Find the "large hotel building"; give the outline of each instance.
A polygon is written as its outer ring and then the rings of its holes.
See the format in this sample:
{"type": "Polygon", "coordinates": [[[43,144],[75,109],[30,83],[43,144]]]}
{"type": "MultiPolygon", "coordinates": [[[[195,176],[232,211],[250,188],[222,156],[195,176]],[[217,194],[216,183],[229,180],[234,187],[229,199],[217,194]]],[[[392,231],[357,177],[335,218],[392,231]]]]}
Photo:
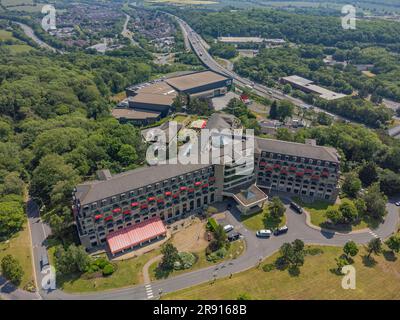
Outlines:
{"type": "MultiPolygon", "coordinates": [[[[251,160],[254,166],[247,167],[234,161],[209,164],[168,164],[141,168],[112,176],[108,170],[103,170],[98,173],[98,179],[78,185],[74,190],[73,199],[73,212],[82,244],[89,250],[101,247],[108,248],[113,255],[122,253],[128,250],[133,250],[166,235],[165,225],[188,216],[195,211],[200,210],[213,203],[229,198],[233,198],[242,214],[249,214],[260,209],[267,199],[267,194],[271,191],[285,192],[289,195],[334,201],[338,195],[339,157],[335,149],[327,147],[317,146],[313,143],[303,144],[260,138],[256,137],[251,156],[251,160]]],[[[224,123],[223,117],[215,113],[209,121],[219,126],[224,123]]]]}

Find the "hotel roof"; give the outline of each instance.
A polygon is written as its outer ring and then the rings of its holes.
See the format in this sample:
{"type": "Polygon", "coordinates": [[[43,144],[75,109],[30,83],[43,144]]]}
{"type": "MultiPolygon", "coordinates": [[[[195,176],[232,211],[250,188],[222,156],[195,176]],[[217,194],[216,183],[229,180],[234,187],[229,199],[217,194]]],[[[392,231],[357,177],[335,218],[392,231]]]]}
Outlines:
{"type": "Polygon", "coordinates": [[[222,81],[229,79],[228,78],[217,73],[210,71],[201,71],[203,72],[198,72],[176,77],[164,79],[168,84],[179,91],[183,91],[202,86],[222,81]]]}
{"type": "Polygon", "coordinates": [[[208,164],[189,164],[185,165],[173,164],[169,165],[159,165],[148,167],[144,167],[128,171],[120,174],[114,175],[109,180],[97,180],[86,182],[77,186],[76,196],[80,200],[82,205],[90,203],[116,195],[143,187],[152,184],[177,176],[211,166],[208,164]]]}
{"type": "Polygon", "coordinates": [[[336,149],[330,147],[320,146],[315,146],[310,144],[306,144],[277,140],[255,137],[256,141],[256,150],[259,152],[263,151],[276,153],[300,157],[322,160],[324,161],[339,162],[340,159],[336,149]]]}

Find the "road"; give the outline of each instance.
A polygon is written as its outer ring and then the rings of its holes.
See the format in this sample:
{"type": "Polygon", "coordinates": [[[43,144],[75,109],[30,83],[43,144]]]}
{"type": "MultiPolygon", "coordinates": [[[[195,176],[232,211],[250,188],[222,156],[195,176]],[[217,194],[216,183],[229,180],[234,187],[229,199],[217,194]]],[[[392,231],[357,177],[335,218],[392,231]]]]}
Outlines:
{"type": "Polygon", "coordinates": [[[20,26],[26,35],[27,36],[30,38],[42,48],[49,50],[55,53],[58,52],[58,53],[62,53],[62,51],[56,49],[44,42],[36,36],[32,28],[29,26],[25,24],[18,22],[13,22],[20,26]]]}
{"type": "Polygon", "coordinates": [[[301,100],[285,94],[279,90],[262,85],[240,76],[234,72],[225,68],[216,62],[208,52],[207,46],[204,40],[183,20],[166,12],[166,14],[173,16],[178,22],[184,31],[185,29],[184,36],[187,36],[194,52],[205,66],[212,70],[223,74],[233,78],[234,83],[239,86],[246,87],[250,89],[259,96],[279,100],[288,100],[298,107],[306,109],[312,109],[317,112],[322,112],[327,114],[335,119],[350,121],[350,120],[306,103],[301,100]]]}
{"type": "MultiPolygon", "coordinates": [[[[343,246],[347,241],[352,240],[359,244],[365,244],[372,239],[378,237],[385,240],[396,230],[399,223],[399,208],[394,205],[394,200],[387,204],[388,213],[384,222],[375,230],[356,233],[337,233],[317,230],[307,225],[305,213],[300,215],[289,208],[289,199],[284,199],[289,230],[287,234],[277,237],[273,236],[269,239],[260,239],[255,236],[254,232],[247,230],[241,223],[239,218],[240,214],[235,207],[229,211],[225,211],[226,217],[224,223],[229,223],[235,226],[235,229],[243,234],[246,244],[246,250],[241,256],[234,260],[224,262],[217,265],[154,282],[116,290],[77,295],[66,293],[58,289],[51,291],[40,290],[40,294],[43,299],[56,300],[60,299],[109,300],[113,299],[126,300],[138,300],[157,299],[160,291],[164,294],[213,280],[214,276],[219,278],[228,276],[232,273],[240,272],[255,266],[263,259],[271,255],[278,250],[283,243],[297,239],[301,239],[307,244],[343,246]]],[[[36,276],[40,287],[43,276],[40,272],[40,257],[46,253],[45,241],[50,229],[39,219],[39,207],[31,201],[28,205],[28,215],[32,236],[36,276]]],[[[13,299],[37,299],[36,295],[28,294],[21,290],[9,290],[10,292],[6,298],[13,299]]]]}

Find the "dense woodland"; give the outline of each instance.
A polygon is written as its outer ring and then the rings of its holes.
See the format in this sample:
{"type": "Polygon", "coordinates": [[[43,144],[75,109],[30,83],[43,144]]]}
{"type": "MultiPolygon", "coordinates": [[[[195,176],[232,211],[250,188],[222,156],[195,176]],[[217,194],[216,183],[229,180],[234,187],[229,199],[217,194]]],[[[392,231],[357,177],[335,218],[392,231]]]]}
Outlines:
{"type": "Polygon", "coordinates": [[[56,231],[63,233],[71,220],[70,205],[71,190],[76,183],[92,177],[97,169],[110,168],[114,173],[133,168],[143,163],[145,147],[142,143],[138,129],[130,125],[122,125],[110,116],[111,103],[109,99],[114,93],[121,92],[127,85],[148,80],[152,75],[172,71],[169,67],[157,67],[141,56],[122,58],[90,55],[81,53],[64,55],[57,55],[36,51],[19,55],[10,55],[7,49],[0,47],[0,199],[2,201],[0,217],[11,221],[0,221],[0,236],[4,238],[21,228],[23,220],[22,196],[26,190],[46,208],[46,217],[56,231]],[[19,214],[19,219],[12,220],[11,212],[15,215],[19,214]]]}

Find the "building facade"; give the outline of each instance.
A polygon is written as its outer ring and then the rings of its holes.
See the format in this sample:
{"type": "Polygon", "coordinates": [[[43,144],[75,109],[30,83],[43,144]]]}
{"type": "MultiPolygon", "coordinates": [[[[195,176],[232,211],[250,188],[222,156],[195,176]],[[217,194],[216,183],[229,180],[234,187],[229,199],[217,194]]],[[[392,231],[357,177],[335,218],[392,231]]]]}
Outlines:
{"type": "MultiPolygon", "coordinates": [[[[202,209],[215,202],[221,201],[225,198],[232,198],[237,204],[237,208],[244,214],[250,214],[260,209],[267,199],[267,191],[279,191],[302,197],[332,201],[336,199],[338,192],[337,186],[340,173],[339,168],[339,157],[335,149],[306,144],[302,144],[266,139],[256,138],[253,154],[246,152],[245,156],[254,162],[254,166],[247,166],[245,162],[236,163],[234,160],[218,164],[162,165],[137,169],[113,176],[106,169],[98,174],[98,180],[87,182],[77,186],[73,194],[73,211],[80,239],[83,245],[88,249],[109,245],[116,233],[139,226],[149,219],[160,219],[166,224],[185,218],[196,210],[202,209]]],[[[146,242],[135,241],[135,246],[140,246],[146,242]]],[[[147,242],[151,238],[146,237],[147,242]]]]}

